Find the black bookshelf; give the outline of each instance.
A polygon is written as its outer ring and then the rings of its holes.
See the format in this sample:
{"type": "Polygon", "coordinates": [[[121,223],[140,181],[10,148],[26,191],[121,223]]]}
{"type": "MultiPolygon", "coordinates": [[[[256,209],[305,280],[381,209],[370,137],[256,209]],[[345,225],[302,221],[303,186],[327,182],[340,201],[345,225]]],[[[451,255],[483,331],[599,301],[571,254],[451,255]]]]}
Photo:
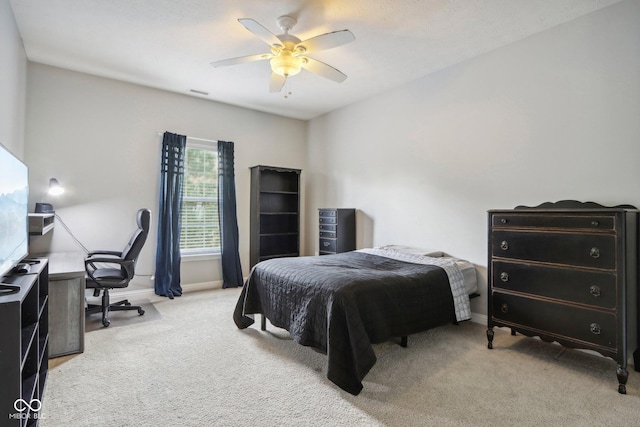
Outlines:
{"type": "Polygon", "coordinates": [[[0,426],[37,426],[38,420],[48,369],[48,350],[49,332],[48,315],[49,295],[48,272],[48,260],[44,258],[29,260],[30,268],[28,273],[14,274],[0,278],[0,282],[15,288],[17,292],[9,293],[0,292],[0,327],[2,339],[0,341],[0,371],[3,377],[0,389],[0,426]]]}
{"type": "Polygon", "coordinates": [[[300,178],[301,170],[286,168],[258,165],[251,168],[250,239],[250,261],[251,267],[261,261],[273,258],[292,256],[299,256],[300,236],[300,178]]]}

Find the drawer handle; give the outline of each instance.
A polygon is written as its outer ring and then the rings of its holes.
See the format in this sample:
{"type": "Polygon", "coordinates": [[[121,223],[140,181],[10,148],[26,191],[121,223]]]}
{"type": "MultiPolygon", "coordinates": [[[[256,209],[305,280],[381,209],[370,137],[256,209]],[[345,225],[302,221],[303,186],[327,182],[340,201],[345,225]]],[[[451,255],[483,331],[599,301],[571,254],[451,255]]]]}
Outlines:
{"type": "Polygon", "coordinates": [[[508,314],[509,308],[508,304],[502,304],[501,307],[501,312],[506,314],[507,312],[508,314]]]}
{"type": "Polygon", "coordinates": [[[600,325],[596,323],[592,323],[590,326],[590,330],[593,334],[598,335],[600,335],[601,331],[601,329],[600,325]]]}
{"type": "Polygon", "coordinates": [[[328,242],[323,242],[323,245],[326,247],[330,246],[330,243],[328,242]]]}
{"type": "Polygon", "coordinates": [[[509,221],[505,218],[503,218],[499,221],[503,224],[507,224],[508,222],[509,221]]]}
{"type": "Polygon", "coordinates": [[[500,275],[500,279],[504,282],[508,282],[509,280],[509,276],[507,272],[502,272],[500,275]]]}
{"type": "Polygon", "coordinates": [[[594,296],[594,297],[598,297],[601,295],[601,291],[599,287],[595,285],[592,285],[589,290],[590,294],[594,296]]]}
{"type": "Polygon", "coordinates": [[[509,246],[507,241],[502,241],[500,245],[500,248],[503,250],[508,250],[509,246]]]}
{"type": "Polygon", "coordinates": [[[599,221],[595,220],[593,220],[592,222],[591,220],[591,225],[596,226],[600,225],[599,224],[599,221]]]}
{"type": "Polygon", "coordinates": [[[600,252],[598,248],[596,247],[592,247],[590,251],[590,256],[595,259],[596,259],[600,257],[600,252]]]}

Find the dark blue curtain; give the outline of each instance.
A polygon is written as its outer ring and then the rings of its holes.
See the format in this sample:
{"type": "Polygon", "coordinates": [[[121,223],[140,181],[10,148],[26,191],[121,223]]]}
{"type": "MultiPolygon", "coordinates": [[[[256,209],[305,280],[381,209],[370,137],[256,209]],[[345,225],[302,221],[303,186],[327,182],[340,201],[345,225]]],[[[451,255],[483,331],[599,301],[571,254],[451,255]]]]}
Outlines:
{"type": "Polygon", "coordinates": [[[183,182],[184,176],[184,161],[186,142],[186,136],[165,132],[163,138],[161,159],[158,228],[155,277],[155,294],[172,298],[182,295],[182,289],[180,283],[180,266],[181,262],[180,247],[180,238],[183,182]]]}
{"type": "Polygon", "coordinates": [[[236,201],[234,170],[234,146],[233,142],[218,141],[218,209],[220,225],[221,241],[221,253],[223,284],[223,288],[238,287],[243,285],[243,279],[238,247],[239,247],[239,238],[237,222],[236,201]]]}

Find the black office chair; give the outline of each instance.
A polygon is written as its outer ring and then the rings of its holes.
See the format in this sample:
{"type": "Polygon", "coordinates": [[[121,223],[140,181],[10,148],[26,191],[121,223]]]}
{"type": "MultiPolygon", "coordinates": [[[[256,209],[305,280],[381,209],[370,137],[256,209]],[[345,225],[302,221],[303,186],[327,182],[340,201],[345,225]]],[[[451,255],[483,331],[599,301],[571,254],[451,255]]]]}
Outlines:
{"type": "Polygon", "coordinates": [[[90,252],[85,260],[85,267],[87,275],[86,282],[86,288],[93,289],[96,297],[102,292],[102,305],[89,304],[86,309],[86,314],[90,314],[102,312],[102,323],[106,328],[111,324],[108,316],[110,311],[137,310],[140,316],[146,312],[139,306],[134,306],[127,300],[120,301],[115,303],[110,303],[109,294],[110,289],[127,287],[134,276],[138,257],[149,233],[151,214],[149,209],[140,209],[137,213],[137,229],[122,252],[103,250],[90,252]],[[107,264],[107,266],[97,265],[98,264],[107,264]]]}

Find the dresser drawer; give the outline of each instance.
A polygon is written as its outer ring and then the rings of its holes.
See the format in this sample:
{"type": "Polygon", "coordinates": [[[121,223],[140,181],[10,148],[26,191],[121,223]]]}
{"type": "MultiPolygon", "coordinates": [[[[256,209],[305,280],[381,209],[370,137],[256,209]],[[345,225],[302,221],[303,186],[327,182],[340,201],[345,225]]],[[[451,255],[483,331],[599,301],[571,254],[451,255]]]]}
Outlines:
{"type": "Polygon", "coordinates": [[[320,232],[325,231],[336,232],[336,226],[334,223],[333,225],[329,224],[320,224],[319,227],[320,232]]]}
{"type": "Polygon", "coordinates": [[[581,234],[563,233],[493,230],[491,234],[492,256],[497,257],[536,261],[597,268],[616,269],[616,254],[615,237],[611,235],[597,234],[581,234]]]}
{"type": "Polygon", "coordinates": [[[516,327],[519,325],[526,329],[536,332],[546,333],[555,337],[581,341],[605,347],[616,348],[616,320],[613,314],[571,306],[506,294],[499,292],[493,292],[493,309],[491,314],[496,320],[508,322],[516,327]]]}
{"type": "Polygon", "coordinates": [[[336,210],[319,210],[319,217],[334,217],[338,216],[335,214],[337,214],[336,210]]]}
{"type": "Polygon", "coordinates": [[[568,301],[608,309],[616,309],[616,274],[605,272],[522,264],[517,262],[493,261],[491,283],[493,288],[504,289],[568,301]]]}
{"type": "Polygon", "coordinates": [[[320,216],[319,219],[319,224],[336,224],[337,222],[337,221],[335,216],[330,216],[324,217],[326,216],[320,216]]]}
{"type": "Polygon", "coordinates": [[[614,216],[585,214],[550,214],[544,215],[508,213],[496,213],[492,215],[492,226],[497,228],[500,227],[521,227],[576,229],[589,230],[613,230],[615,227],[615,220],[614,216]]]}
{"type": "Polygon", "coordinates": [[[337,240],[333,239],[320,238],[319,246],[320,250],[320,251],[331,252],[336,252],[336,241],[337,240]]]}
{"type": "Polygon", "coordinates": [[[336,232],[334,231],[320,231],[319,233],[319,237],[322,238],[328,238],[335,239],[336,237],[336,232]]]}

